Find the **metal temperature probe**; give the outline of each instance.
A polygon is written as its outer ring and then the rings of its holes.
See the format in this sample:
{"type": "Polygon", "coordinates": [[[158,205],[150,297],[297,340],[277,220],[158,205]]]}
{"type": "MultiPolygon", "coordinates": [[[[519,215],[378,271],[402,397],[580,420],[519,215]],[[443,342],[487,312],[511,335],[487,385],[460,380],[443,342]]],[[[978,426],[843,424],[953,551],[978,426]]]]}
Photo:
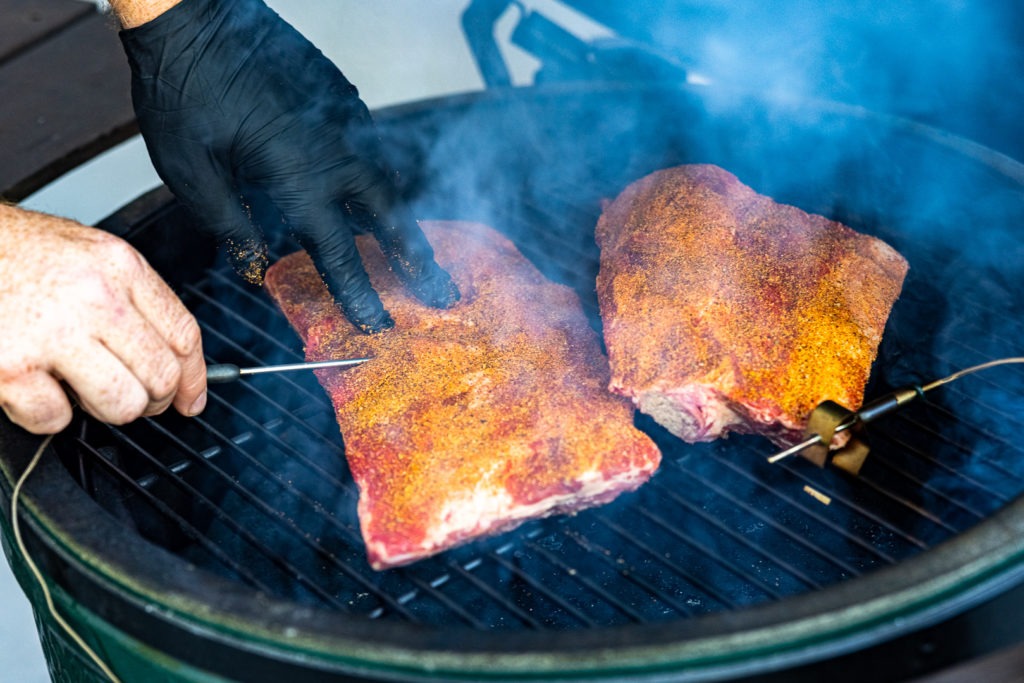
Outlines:
{"type": "MultiPolygon", "coordinates": [[[[919,397],[924,398],[925,393],[969,374],[985,369],[1001,365],[1020,363],[1024,363],[1024,357],[1010,357],[996,360],[963,369],[949,376],[921,386],[910,386],[897,389],[862,406],[859,410],[851,412],[834,427],[832,434],[839,433],[866,423],[893,412],[919,397]]],[[[827,443],[820,432],[809,430],[809,436],[803,441],[768,458],[768,463],[776,463],[814,446],[827,445],[832,440],[830,434],[827,443]]]]}

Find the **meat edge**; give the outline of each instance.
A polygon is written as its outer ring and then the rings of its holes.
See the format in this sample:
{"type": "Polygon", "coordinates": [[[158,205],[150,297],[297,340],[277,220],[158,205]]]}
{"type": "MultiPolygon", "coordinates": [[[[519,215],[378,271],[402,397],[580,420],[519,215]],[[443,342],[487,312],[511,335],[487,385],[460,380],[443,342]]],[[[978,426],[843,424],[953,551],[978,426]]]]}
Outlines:
{"type": "Polygon", "coordinates": [[[657,460],[649,467],[636,467],[611,479],[598,470],[589,470],[576,480],[580,486],[527,505],[519,504],[506,490],[496,497],[493,490],[478,490],[475,495],[451,501],[442,516],[446,519],[466,514],[473,514],[480,520],[492,520],[492,523],[480,524],[471,528],[464,527],[454,536],[442,527],[437,528],[421,543],[404,551],[387,553],[384,549],[392,546],[385,541],[367,535],[367,530],[371,525],[372,515],[364,506],[365,496],[359,499],[360,517],[369,563],[376,570],[396,568],[456,547],[470,541],[497,535],[513,529],[526,522],[561,514],[569,514],[610,502],[622,494],[634,491],[650,479],[659,466],[657,460]],[[503,514],[495,514],[492,510],[497,510],[503,514]]]}

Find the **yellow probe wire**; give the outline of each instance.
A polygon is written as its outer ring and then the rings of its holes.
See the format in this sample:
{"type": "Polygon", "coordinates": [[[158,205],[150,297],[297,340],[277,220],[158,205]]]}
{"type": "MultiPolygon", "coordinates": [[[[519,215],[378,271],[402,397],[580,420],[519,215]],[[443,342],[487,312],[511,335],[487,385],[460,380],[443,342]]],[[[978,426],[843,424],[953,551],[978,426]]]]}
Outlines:
{"type": "Polygon", "coordinates": [[[41,459],[43,453],[52,440],[53,435],[49,435],[43,440],[14,487],[11,500],[11,520],[16,544],[44,596],[49,612],[57,623],[88,656],[99,669],[114,683],[120,683],[120,680],[109,667],[57,611],[48,587],[40,571],[30,556],[22,539],[18,514],[20,493],[26,481],[41,459]]]}

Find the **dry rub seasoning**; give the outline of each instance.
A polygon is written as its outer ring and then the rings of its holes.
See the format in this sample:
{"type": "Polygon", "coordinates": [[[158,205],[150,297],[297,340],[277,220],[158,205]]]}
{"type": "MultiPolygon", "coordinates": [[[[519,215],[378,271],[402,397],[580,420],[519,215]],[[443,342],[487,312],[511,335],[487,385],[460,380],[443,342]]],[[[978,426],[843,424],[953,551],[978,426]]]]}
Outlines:
{"type": "Polygon", "coordinates": [[[643,483],[658,466],[660,455],[648,437],[634,428],[630,403],[607,392],[608,364],[572,290],[548,281],[503,236],[487,226],[469,223],[424,223],[424,230],[442,267],[449,271],[462,292],[462,300],[448,311],[428,308],[405,291],[370,238],[359,237],[359,248],[373,284],[397,325],[385,334],[361,335],[340,315],[304,252],[285,257],[268,271],[266,285],[306,343],[308,360],[373,355],[375,360],[344,371],[317,371],[335,405],[351,471],[360,489],[359,518],[371,565],[380,568],[403,564],[473,538],[502,530],[531,518],[601,503],[643,483]]]}
{"type": "Polygon", "coordinates": [[[597,288],[612,373],[611,389],[636,400],[642,409],[687,441],[708,441],[730,431],[761,433],[781,444],[799,442],[808,414],[826,399],[853,410],[859,407],[884,326],[908,268],[905,259],[880,239],[859,233],[842,224],[758,194],[723,169],[709,165],[688,165],[657,171],[631,184],[603,211],[595,234],[602,253],[597,288]]]}

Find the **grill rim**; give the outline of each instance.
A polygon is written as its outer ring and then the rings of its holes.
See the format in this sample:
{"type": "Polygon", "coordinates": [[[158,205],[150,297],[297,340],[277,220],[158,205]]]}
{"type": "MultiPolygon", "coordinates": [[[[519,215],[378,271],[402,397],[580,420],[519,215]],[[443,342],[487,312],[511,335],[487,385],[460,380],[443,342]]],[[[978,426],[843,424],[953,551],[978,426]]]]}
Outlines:
{"type": "MultiPolygon", "coordinates": [[[[68,593],[104,616],[131,615],[113,622],[180,628],[181,624],[257,658],[278,661],[316,656],[332,671],[444,672],[448,675],[487,674],[496,666],[508,672],[595,673],[614,667],[618,671],[653,672],[685,666],[708,675],[741,670],[758,657],[769,653],[775,669],[858,649],[918,630],[978,606],[993,596],[1024,585],[1024,497],[969,530],[914,558],[810,593],[735,612],[706,615],[668,624],[634,625],[564,633],[459,632],[461,652],[452,652],[451,640],[433,629],[393,622],[372,622],[263,598],[237,584],[210,575],[203,577],[201,597],[183,560],[133,534],[111,546],[108,541],[124,531],[64,471],[51,448],[25,490],[25,525],[33,555],[50,576],[64,576],[68,593]],[[284,623],[299,630],[293,648],[280,642],[284,623]],[[780,629],[791,629],[790,642],[778,643],[780,629]],[[721,642],[731,663],[713,654],[721,642]],[[747,647],[735,633],[745,628],[747,647]],[[148,604],[161,607],[155,612],[145,609],[148,604]]],[[[34,451],[32,438],[6,423],[0,429],[0,490],[9,502],[11,485],[34,451]]],[[[502,101],[509,94],[492,90],[481,94],[439,98],[393,108],[374,114],[384,120],[459,102],[502,101]]],[[[1024,165],[992,151],[998,170],[1009,177],[1024,179],[1024,165]]],[[[590,86],[529,88],[531,92],[561,96],[576,89],[590,94],[603,89],[590,86]]],[[[941,144],[977,151],[988,149],[942,132],[941,144]]],[[[905,121],[908,130],[928,134],[929,128],[905,121]]],[[[226,672],[238,673],[238,661],[228,657],[226,672]]],[[[182,661],[192,660],[188,648],[178,648],[182,661]]],[[[136,628],[135,636],[145,640],[145,629],[136,628]]],[[[149,194],[128,205],[154,200],[149,194]]],[[[984,157],[965,155],[986,164],[984,157]]]]}
{"type": "MultiPolygon", "coordinates": [[[[463,627],[447,631],[405,623],[355,618],[264,596],[202,570],[190,571],[182,559],[134,534],[128,534],[71,479],[51,446],[24,489],[22,525],[31,554],[47,576],[60,576],[65,594],[117,626],[132,625],[126,634],[141,641],[161,640],[161,650],[206,670],[220,663],[224,675],[239,675],[238,659],[219,652],[210,661],[211,642],[251,658],[255,680],[275,680],[270,673],[283,663],[314,664],[316,671],[364,675],[381,669],[395,675],[423,671],[454,677],[505,674],[593,675],[606,671],[622,672],[624,680],[661,671],[689,671],[685,680],[732,675],[771,662],[771,668],[787,668],[855,651],[915,633],[975,608],[1014,589],[1024,603],[1024,496],[970,530],[905,561],[825,588],[734,612],[714,613],[668,623],[637,624],[564,632],[482,632],[463,627]]],[[[28,464],[34,439],[27,435],[6,433],[1,441],[2,496],[9,503],[12,478],[28,464]]]]}

